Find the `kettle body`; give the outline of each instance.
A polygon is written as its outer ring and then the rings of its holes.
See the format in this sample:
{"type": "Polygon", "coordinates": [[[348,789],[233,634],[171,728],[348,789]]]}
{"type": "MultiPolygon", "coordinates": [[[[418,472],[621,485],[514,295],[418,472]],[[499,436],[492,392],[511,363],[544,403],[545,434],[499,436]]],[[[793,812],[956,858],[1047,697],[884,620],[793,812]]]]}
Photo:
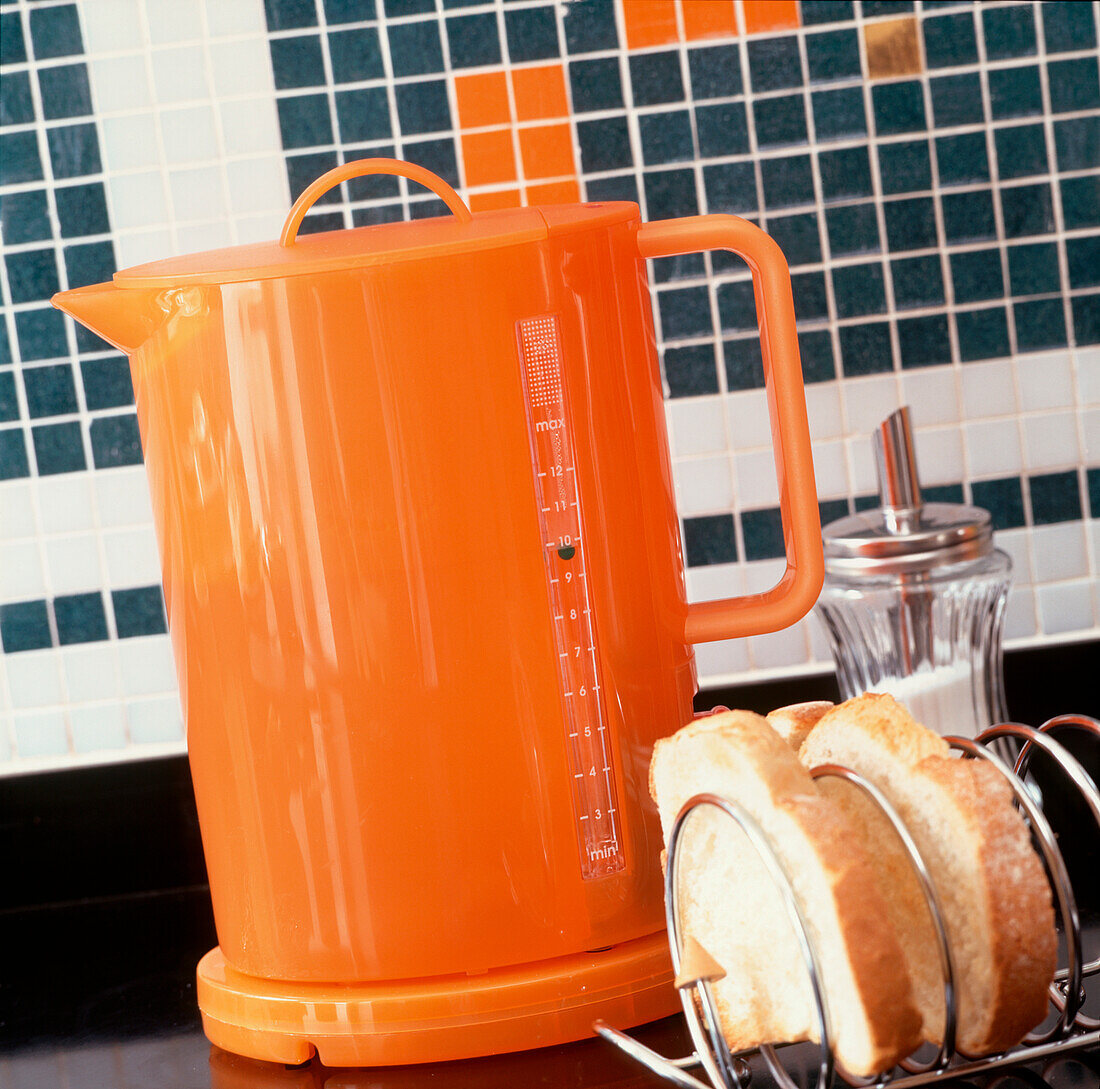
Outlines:
{"type": "MultiPolygon", "coordinates": [[[[691,640],[780,626],[808,610],[821,586],[807,437],[799,388],[779,390],[780,456],[791,575],[770,599],[688,606],[638,207],[617,203],[578,210],[531,210],[490,244],[452,245],[283,275],[200,277],[111,289],[145,311],[113,339],[129,350],[221,959],[207,981],[208,995],[259,995],[266,980],[295,998],[295,1017],[271,1031],[317,1046],[318,1026],[307,1027],[310,988],[383,986],[450,977],[451,1013],[463,1005],[461,981],[586,958],[663,935],[661,833],[647,785],[652,743],[690,718],[695,686],[691,640]],[[547,387],[558,397],[547,415],[534,411],[547,387]]],[[[329,1051],[327,1061],[411,1061],[568,1039],[552,1029],[501,1043],[329,1051]]],[[[665,996],[635,1009],[644,1020],[676,1008],[666,962],[647,945],[646,966],[665,996]]],[[[226,1045],[265,1058],[298,1061],[302,1051],[257,1044],[266,1027],[238,1016],[252,1037],[230,1036],[226,1045]]],[[[58,303],[87,321],[95,290],[58,303]]],[[[245,999],[203,1010],[227,1026],[245,999]]],[[[377,1011],[357,1034],[396,1035],[377,1011]]],[[[789,332],[778,315],[770,343],[789,332]]],[[[683,242],[650,237],[651,249],[683,242]]]]}

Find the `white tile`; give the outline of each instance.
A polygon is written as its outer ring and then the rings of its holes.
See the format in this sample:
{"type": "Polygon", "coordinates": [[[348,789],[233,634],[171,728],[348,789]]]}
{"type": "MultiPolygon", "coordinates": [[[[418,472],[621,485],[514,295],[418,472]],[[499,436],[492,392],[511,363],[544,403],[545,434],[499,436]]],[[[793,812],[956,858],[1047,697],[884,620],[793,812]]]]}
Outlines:
{"type": "Polygon", "coordinates": [[[95,520],[92,503],[92,490],[90,473],[57,475],[38,479],[37,485],[42,527],[47,534],[91,530],[95,528],[95,520]]]}
{"type": "Polygon", "coordinates": [[[859,435],[845,440],[850,486],[852,495],[871,494],[879,494],[872,441],[869,435],[859,435]]]}
{"type": "MultiPolygon", "coordinates": [[[[151,113],[102,118],[100,123],[101,147],[109,173],[146,170],[161,166],[161,156],[155,119],[151,113]]],[[[109,179],[110,185],[115,179],[109,179]]]]}
{"type": "Polygon", "coordinates": [[[162,694],[176,690],[176,683],[170,642],[167,635],[141,637],[119,640],[118,653],[123,690],[126,695],[162,694]]]}
{"type": "Polygon", "coordinates": [[[62,647],[60,653],[65,682],[70,702],[74,704],[104,700],[118,695],[119,687],[116,664],[116,645],[113,641],[62,647]]]}
{"type": "Polygon", "coordinates": [[[139,53],[125,56],[93,57],[88,62],[90,86],[96,111],[98,115],[126,114],[134,116],[149,108],[153,100],[145,54],[139,53]]]}
{"type": "Polygon", "coordinates": [[[1031,532],[1037,582],[1045,583],[1088,576],[1089,566],[1084,525],[1080,521],[1035,527],[1031,532]]]}
{"type": "Polygon", "coordinates": [[[1100,572],[1100,519],[1093,518],[1086,522],[1086,527],[1090,544],[1089,544],[1092,566],[1094,571],[1100,572]]]}
{"type": "Polygon", "coordinates": [[[86,51],[90,54],[143,48],[143,42],[140,0],[94,0],[94,3],[81,3],[82,28],[86,51]]]}
{"type": "Polygon", "coordinates": [[[841,395],[847,419],[847,433],[852,434],[871,434],[890,415],[899,407],[899,392],[897,378],[892,374],[846,379],[841,386],[841,395]]]}
{"type": "Polygon", "coordinates": [[[0,543],[0,602],[12,602],[42,597],[46,591],[45,575],[39,550],[39,541],[31,538],[22,540],[0,543]]]}
{"type": "Polygon", "coordinates": [[[16,480],[0,483],[0,541],[32,536],[37,533],[32,498],[32,483],[28,480],[16,480]]]}
{"type": "Polygon", "coordinates": [[[169,178],[174,216],[178,222],[224,220],[227,214],[223,180],[220,170],[215,166],[186,169],[177,169],[170,171],[169,178]]]}
{"type": "Polygon", "coordinates": [[[1082,580],[1075,582],[1067,582],[1039,587],[1037,591],[1042,633],[1048,635],[1085,630],[1092,628],[1094,621],[1091,588],[1089,581],[1082,580]]]}
{"type": "Polygon", "coordinates": [[[46,539],[45,544],[46,560],[50,590],[55,595],[92,591],[101,587],[103,579],[97,536],[90,533],[46,539]]]}
{"type": "Polygon", "coordinates": [[[160,171],[146,172],[111,176],[108,181],[111,196],[112,222],[115,230],[123,230],[162,225],[169,221],[164,178],[160,171]]]}
{"type": "Polygon", "coordinates": [[[153,78],[157,102],[161,104],[178,103],[209,99],[210,95],[203,47],[196,45],[159,49],[153,53],[153,78]]]}
{"type": "Polygon", "coordinates": [[[220,113],[226,154],[231,156],[281,153],[281,138],[274,98],[253,98],[245,100],[219,101],[217,107],[220,113]]]}
{"type": "Polygon", "coordinates": [[[11,739],[13,728],[10,715],[0,715],[0,765],[10,761],[13,755],[11,739]]]}
{"type": "Polygon", "coordinates": [[[1005,640],[1028,638],[1038,633],[1034,590],[1030,587],[1013,587],[1010,591],[1006,605],[1004,635],[1005,640]]]}
{"type": "Polygon", "coordinates": [[[748,561],[744,565],[745,592],[751,594],[765,592],[777,585],[786,568],[786,558],[775,558],[766,560],[748,561]]]}
{"type": "Polygon", "coordinates": [[[962,364],[961,378],[964,418],[971,419],[1014,414],[1017,410],[1017,403],[1014,373],[1011,360],[995,360],[962,364]]]}
{"type": "Polygon", "coordinates": [[[126,268],[131,266],[165,258],[179,252],[174,246],[171,232],[166,229],[157,229],[116,233],[115,238],[116,257],[120,268],[126,268]]]}
{"type": "Polygon", "coordinates": [[[754,636],[749,639],[751,660],[755,668],[764,669],[804,664],[809,658],[806,634],[801,622],[780,631],[754,636]]]}
{"type": "Polygon", "coordinates": [[[956,371],[952,366],[916,369],[902,374],[903,399],[910,407],[913,427],[953,423],[959,420],[959,397],[956,382],[956,371]]]}
{"type": "Polygon", "coordinates": [[[666,411],[670,432],[670,442],[673,453],[677,457],[727,451],[727,436],[723,406],[719,397],[703,398],[675,399],[668,402],[666,411]]]}
{"type": "Polygon", "coordinates": [[[716,564],[703,567],[689,569],[686,574],[688,600],[692,602],[715,600],[741,596],[744,591],[743,569],[740,564],[716,564]]]}
{"type": "Polygon", "coordinates": [[[1094,465],[1100,463],[1100,408],[1081,410],[1082,431],[1084,448],[1083,453],[1083,460],[1086,465],[1094,465]]]}
{"type": "MultiPolygon", "coordinates": [[[[177,0],[145,0],[145,6],[151,43],[155,45],[161,45],[195,40],[203,38],[203,10],[201,4],[193,2],[181,3],[177,0]]],[[[237,6],[240,6],[240,0],[235,0],[237,6]]],[[[227,6],[235,6],[232,2],[227,6]]]]}
{"type": "Polygon", "coordinates": [[[64,713],[60,711],[49,711],[13,715],[18,757],[27,758],[44,756],[65,755],[70,751],[64,713]]]}
{"type": "Polygon", "coordinates": [[[1078,349],[1076,354],[1077,364],[1077,380],[1079,395],[1084,404],[1100,404],[1100,348],[1093,347],[1078,349]]]}
{"type": "Polygon", "coordinates": [[[1076,464],[1079,458],[1079,448],[1075,415],[1069,412],[1061,412],[1023,417],[1026,465],[1031,469],[1049,469],[1066,467],[1076,464]]]}
{"type": "Polygon", "coordinates": [[[914,437],[919,478],[923,484],[930,485],[955,483],[962,479],[964,471],[962,436],[958,427],[917,430],[914,437]]]}
{"type": "Polygon", "coordinates": [[[176,234],[180,252],[185,253],[196,253],[213,249],[224,248],[232,243],[231,228],[227,221],[222,220],[213,222],[183,225],[177,228],[176,234]]]}
{"type": "Polygon", "coordinates": [[[812,659],[832,665],[833,661],[832,648],[826,627],[815,610],[811,615],[808,622],[812,659]]]}
{"type": "Polygon", "coordinates": [[[735,493],[737,504],[743,509],[753,509],[778,505],[779,497],[774,458],[772,453],[770,449],[739,452],[734,455],[735,493]]]}
{"type": "Polygon", "coordinates": [[[126,526],[151,525],[153,519],[145,470],[142,466],[95,474],[94,484],[101,526],[126,526]]]}
{"type": "Polygon", "coordinates": [[[242,2],[227,3],[223,0],[205,0],[205,6],[208,30],[211,37],[253,34],[266,34],[267,30],[262,3],[242,2]]]}
{"type": "Polygon", "coordinates": [[[160,120],[166,161],[171,167],[216,160],[219,156],[214,109],[212,105],[199,105],[161,111],[160,120]]]}
{"type": "Polygon", "coordinates": [[[699,679],[702,684],[709,678],[718,678],[732,674],[745,673],[750,667],[747,639],[737,639],[696,644],[694,648],[699,679]]]}
{"type": "Polygon", "coordinates": [[[964,429],[970,473],[975,477],[996,477],[1019,472],[1022,467],[1022,455],[1018,423],[1014,419],[997,418],[966,423],[964,429]]]}
{"type": "Polygon", "coordinates": [[[838,440],[829,442],[814,442],[813,447],[813,459],[817,492],[820,497],[846,496],[848,474],[844,442],[838,440]]]}
{"type": "Polygon", "coordinates": [[[14,709],[45,707],[61,705],[64,700],[59,652],[54,647],[40,650],[22,652],[17,655],[9,655],[6,659],[6,668],[11,704],[14,709]]]}
{"type": "Polygon", "coordinates": [[[128,738],[124,713],[121,703],[111,703],[103,705],[71,708],[70,717],[74,752],[85,753],[126,748],[128,738]]]}
{"type": "Polygon", "coordinates": [[[264,209],[286,210],[288,206],[288,190],[284,160],[280,157],[267,157],[227,163],[230,209],[236,215],[257,212],[264,209]]]}
{"type": "Polygon", "coordinates": [[[805,397],[811,437],[814,441],[841,436],[843,432],[839,387],[836,382],[811,383],[805,387],[805,397]]]}
{"type": "Polygon", "coordinates": [[[127,715],[131,740],[136,744],[182,741],[184,736],[179,701],[175,696],[148,700],[136,700],[127,702],[127,715]]]}
{"type": "Polygon", "coordinates": [[[718,457],[696,458],[686,462],[679,462],[674,467],[678,505],[681,515],[689,516],[729,511],[733,505],[734,492],[729,457],[724,454],[718,457]]]}
{"type": "Polygon", "coordinates": [[[772,437],[766,392],[761,389],[731,392],[726,398],[726,406],[731,446],[735,451],[772,446],[772,437]]]}
{"type": "Polygon", "coordinates": [[[265,48],[263,55],[256,49],[254,41],[235,41],[213,42],[210,47],[211,70],[215,95],[220,98],[253,94],[274,86],[269,56],[265,48]]]}
{"type": "Polygon", "coordinates": [[[1030,529],[1022,528],[997,531],[994,536],[994,546],[1008,555],[1012,563],[1012,585],[1030,584],[1034,582],[1031,533],[1030,529]]]}
{"type": "Polygon", "coordinates": [[[148,585],[160,581],[161,575],[159,556],[154,532],[151,527],[103,532],[103,542],[106,561],[108,585],[116,588],[148,585]]]}
{"type": "Polygon", "coordinates": [[[1074,389],[1072,359],[1068,351],[1021,355],[1014,360],[1016,370],[1021,409],[1027,411],[1065,407],[1074,405],[1074,389]]]}
{"type": "Polygon", "coordinates": [[[286,212],[291,204],[288,193],[286,200],[279,207],[278,211],[267,212],[256,216],[238,217],[235,221],[238,244],[247,244],[270,241],[279,237],[286,212]]]}

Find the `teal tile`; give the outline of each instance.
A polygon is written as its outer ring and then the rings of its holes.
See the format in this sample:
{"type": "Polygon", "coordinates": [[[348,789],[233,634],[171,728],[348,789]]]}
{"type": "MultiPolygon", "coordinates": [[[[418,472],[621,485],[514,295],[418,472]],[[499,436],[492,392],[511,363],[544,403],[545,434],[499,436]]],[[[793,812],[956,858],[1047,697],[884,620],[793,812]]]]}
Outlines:
{"type": "Polygon", "coordinates": [[[991,67],[987,72],[990,95],[992,118],[997,120],[1042,114],[1043,108],[1039,69],[1035,64],[1029,66],[995,69],[991,67]]]}
{"type": "Polygon", "coordinates": [[[918,81],[874,84],[872,88],[872,97],[875,126],[878,136],[924,130],[927,126],[922,88],[918,81]]]}
{"type": "Polygon", "coordinates": [[[1001,358],[1009,356],[1009,345],[1006,310],[1002,307],[994,307],[978,310],[956,312],[955,319],[961,361],[966,362],[982,359],[1001,358]]]}
{"type": "Polygon", "coordinates": [[[1100,175],[1091,175],[1082,177],[1062,179],[1060,183],[1063,214],[1066,229],[1076,229],[1093,226],[1100,226],[1100,175]]]}
{"type": "Polygon", "coordinates": [[[1100,65],[1096,56],[1048,62],[1047,68],[1052,110],[1055,114],[1100,108],[1100,65]]]}
{"type": "Polygon", "coordinates": [[[869,154],[866,147],[851,148],[819,152],[818,159],[823,197],[826,201],[859,197],[869,197],[873,195],[869,154]]]}
{"type": "Polygon", "coordinates": [[[1012,246],[1008,248],[1009,277],[1012,296],[1022,296],[1057,292],[1061,290],[1061,283],[1057,247],[1054,241],[1036,244],[1012,246]]]}
{"type": "Polygon", "coordinates": [[[1037,48],[1032,5],[1013,5],[1001,8],[983,8],[982,14],[983,32],[987,58],[997,60],[1013,57],[1035,55],[1037,48]]]}
{"type": "Polygon", "coordinates": [[[931,248],[938,245],[934,205],[932,197],[921,197],[886,202],[883,207],[888,246],[892,253],[903,251],[931,248]]]}
{"type": "Polygon", "coordinates": [[[944,313],[908,318],[900,318],[897,323],[902,369],[909,369],[952,362],[948,319],[944,313]]]}
{"type": "Polygon", "coordinates": [[[1029,352],[1064,347],[1068,344],[1063,298],[1030,300],[1014,303],[1013,309],[1018,352],[1029,352]]]}
{"type": "Polygon", "coordinates": [[[944,304],[944,288],[941,261],[937,254],[893,260],[890,265],[894,294],[895,305],[898,310],[913,309],[944,304]]]}
{"type": "Polygon", "coordinates": [[[1033,525],[1044,525],[1077,520],[1082,517],[1081,494],[1076,470],[1036,475],[1028,478],[1033,525]]]}
{"type": "Polygon", "coordinates": [[[861,61],[858,35],[854,29],[843,29],[819,33],[809,33],[805,36],[809,76],[812,83],[844,79],[861,79],[861,61]]]}
{"type": "Polygon", "coordinates": [[[835,257],[863,253],[879,252],[881,248],[875,203],[869,202],[827,209],[825,214],[831,254],[835,257]]]}
{"type": "Polygon", "coordinates": [[[884,312],[886,308],[883,269],[880,262],[854,266],[834,267],[831,271],[837,315],[841,318],[864,316],[884,312]]]}
{"type": "Polygon", "coordinates": [[[846,378],[894,371],[888,323],[883,321],[844,326],[840,326],[839,333],[842,371],[846,378]]]}
{"type": "Polygon", "coordinates": [[[985,132],[976,132],[936,138],[938,172],[941,186],[950,186],[976,183],[990,180],[990,173],[985,132]]]}
{"type": "Polygon", "coordinates": [[[935,77],[930,80],[930,87],[934,123],[937,128],[947,128],[969,124],[981,124],[984,120],[981,81],[977,72],[935,77]]]}
{"type": "Polygon", "coordinates": [[[953,253],[949,256],[955,303],[968,303],[1004,297],[1005,293],[1000,251],[996,248],[953,253]]]}
{"type": "Polygon", "coordinates": [[[792,95],[755,100],[753,108],[757,145],[762,148],[808,143],[808,135],[804,102],[801,95],[792,95]]]}
{"type": "Polygon", "coordinates": [[[861,87],[851,87],[817,91],[812,93],[812,106],[816,140],[821,141],[864,135],[868,131],[863,93],[861,87]]]}
{"type": "Polygon", "coordinates": [[[945,193],[940,197],[945,237],[948,243],[959,243],[996,238],[996,228],[991,190],[985,189],[971,192],[945,193]]]}
{"type": "Polygon", "coordinates": [[[1006,238],[1019,238],[1052,233],[1054,229],[1053,206],[1050,183],[1045,183],[1001,187],[1000,194],[1004,230],[1006,238]]]}
{"type": "Polygon", "coordinates": [[[1097,35],[1093,5],[1089,3],[1073,2],[1046,2],[1042,6],[1043,35],[1047,53],[1056,53],[1086,50],[1097,46],[1097,35]]]}
{"type": "Polygon", "coordinates": [[[932,186],[930,158],[927,139],[897,143],[879,144],[878,149],[879,172],[883,193],[887,195],[928,191],[932,186]]]}
{"type": "Polygon", "coordinates": [[[978,60],[977,43],[973,15],[971,10],[924,19],[922,26],[927,64],[932,69],[976,64],[978,60]]]}

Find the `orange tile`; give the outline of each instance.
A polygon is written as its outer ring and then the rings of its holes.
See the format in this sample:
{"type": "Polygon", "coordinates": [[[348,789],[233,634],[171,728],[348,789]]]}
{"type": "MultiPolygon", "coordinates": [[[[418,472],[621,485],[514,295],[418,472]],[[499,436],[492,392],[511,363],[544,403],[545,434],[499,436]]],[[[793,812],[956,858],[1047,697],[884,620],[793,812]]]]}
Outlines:
{"type": "Polygon", "coordinates": [[[487,192],[470,194],[468,203],[471,210],[475,212],[496,210],[521,206],[520,193],[518,189],[506,189],[487,192]]]}
{"type": "Polygon", "coordinates": [[[479,133],[465,134],[461,137],[465,170],[465,184],[472,187],[516,180],[517,175],[511,128],[479,133]]]}
{"type": "Polygon", "coordinates": [[[521,129],[519,135],[524,174],[527,179],[534,179],[576,174],[570,126],[566,123],[521,129]]]}
{"type": "Polygon", "coordinates": [[[737,31],[735,6],[733,0],[681,0],[685,40],[735,36],[737,31]]]}
{"type": "Polygon", "coordinates": [[[530,68],[513,69],[511,73],[517,121],[522,121],[568,117],[569,113],[563,66],[559,63],[530,68]]]}
{"type": "Polygon", "coordinates": [[[511,120],[505,71],[492,72],[454,77],[460,125],[464,128],[474,128],[497,124],[508,124],[511,120]]]}
{"type": "Polygon", "coordinates": [[[579,185],[575,179],[561,182],[532,186],[528,186],[527,191],[528,204],[539,204],[578,203],[580,199],[579,185]]]}
{"type": "Polygon", "coordinates": [[[743,0],[743,10],[746,33],[750,34],[758,32],[798,27],[800,23],[798,4],[793,0],[743,0]]]}
{"type": "Polygon", "coordinates": [[[632,49],[664,44],[679,41],[676,18],[676,8],[674,0],[620,0],[623,12],[628,48],[632,49]]]}

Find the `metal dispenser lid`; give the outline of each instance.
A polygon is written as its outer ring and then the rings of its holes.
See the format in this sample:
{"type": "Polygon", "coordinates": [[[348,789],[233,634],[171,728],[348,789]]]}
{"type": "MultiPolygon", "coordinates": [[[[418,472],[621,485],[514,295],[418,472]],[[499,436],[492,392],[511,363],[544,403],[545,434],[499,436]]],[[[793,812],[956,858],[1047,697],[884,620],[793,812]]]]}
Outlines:
{"type": "Polygon", "coordinates": [[[959,504],[922,502],[908,409],[905,405],[885,420],[873,435],[881,501],[880,507],[834,521],[823,529],[825,563],[827,574],[852,577],[919,572],[982,557],[992,551],[992,533],[989,512],[979,508],[959,504]]]}

